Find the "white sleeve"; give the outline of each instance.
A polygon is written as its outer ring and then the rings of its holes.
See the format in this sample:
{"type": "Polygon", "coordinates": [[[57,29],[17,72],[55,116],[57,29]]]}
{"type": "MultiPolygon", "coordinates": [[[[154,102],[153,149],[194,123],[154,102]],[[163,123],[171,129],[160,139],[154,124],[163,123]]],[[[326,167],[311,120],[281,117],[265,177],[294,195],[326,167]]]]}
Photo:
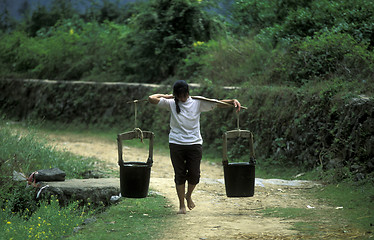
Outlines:
{"type": "Polygon", "coordinates": [[[161,97],[159,102],[158,102],[157,106],[161,108],[170,109],[170,100],[168,99],[162,98],[161,97]]]}
{"type": "Polygon", "coordinates": [[[217,103],[210,102],[206,101],[200,101],[200,110],[201,112],[205,112],[210,111],[216,108],[217,107],[217,103]]]}

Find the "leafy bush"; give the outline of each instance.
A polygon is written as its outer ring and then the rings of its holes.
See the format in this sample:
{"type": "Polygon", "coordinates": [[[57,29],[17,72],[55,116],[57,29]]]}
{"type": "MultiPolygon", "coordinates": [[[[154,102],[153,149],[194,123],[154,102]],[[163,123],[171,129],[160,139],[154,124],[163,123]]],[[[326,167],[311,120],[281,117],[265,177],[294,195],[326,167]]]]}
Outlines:
{"type": "Polygon", "coordinates": [[[8,73],[27,72],[27,70],[35,68],[38,64],[37,52],[35,52],[35,49],[38,49],[39,43],[28,38],[26,33],[19,31],[17,31],[10,34],[5,34],[0,37],[0,68],[4,75],[8,73]]]}
{"type": "Polygon", "coordinates": [[[317,79],[329,79],[333,77],[340,77],[349,81],[356,80],[360,82],[364,81],[372,81],[374,73],[374,53],[367,51],[367,45],[357,43],[351,35],[339,33],[327,32],[317,34],[313,37],[308,37],[302,42],[293,44],[291,48],[283,57],[278,59],[279,63],[278,67],[274,69],[274,74],[279,78],[288,81],[300,84],[308,80],[317,79]]]}
{"type": "Polygon", "coordinates": [[[178,65],[176,74],[179,78],[184,79],[192,79],[199,78],[201,73],[203,72],[203,66],[207,65],[207,61],[209,57],[208,53],[212,44],[216,44],[215,43],[214,39],[206,43],[202,41],[198,41],[193,43],[192,48],[185,48],[180,51],[185,52],[186,56],[178,65]]]}
{"type": "Polygon", "coordinates": [[[217,85],[224,86],[231,86],[240,85],[246,82],[249,82],[258,84],[264,81],[266,75],[273,63],[272,57],[273,53],[266,45],[260,44],[256,41],[250,38],[242,38],[239,40],[232,38],[227,38],[219,41],[213,40],[206,43],[200,42],[195,43],[195,45],[193,49],[186,59],[184,59],[184,67],[194,69],[194,76],[192,74],[188,77],[202,79],[208,79],[217,85]]]}
{"type": "Polygon", "coordinates": [[[30,216],[34,212],[38,209],[38,203],[35,199],[37,193],[37,189],[27,184],[25,181],[21,182],[15,182],[9,177],[5,183],[1,181],[1,187],[2,201],[0,201],[0,208],[4,211],[6,208],[6,212],[16,214],[22,215],[26,218],[30,216]],[[11,185],[8,183],[12,183],[11,185]]]}
{"type": "Polygon", "coordinates": [[[262,29],[273,26],[277,24],[281,24],[286,19],[290,12],[295,11],[296,9],[308,7],[310,5],[310,1],[306,0],[299,1],[297,0],[284,0],[268,1],[252,0],[246,1],[240,0],[236,0],[232,7],[232,19],[234,23],[234,32],[246,36],[253,33],[257,34],[262,29]]]}
{"type": "Polygon", "coordinates": [[[3,76],[18,74],[25,78],[60,79],[69,80],[85,79],[99,81],[115,81],[121,79],[122,73],[125,63],[122,58],[122,52],[126,50],[121,42],[126,36],[128,32],[127,27],[110,22],[99,24],[95,22],[89,23],[84,23],[83,20],[75,18],[59,22],[53,27],[39,30],[36,37],[28,37],[23,31],[15,31],[9,34],[5,34],[1,36],[0,50],[0,66],[3,76]]]}

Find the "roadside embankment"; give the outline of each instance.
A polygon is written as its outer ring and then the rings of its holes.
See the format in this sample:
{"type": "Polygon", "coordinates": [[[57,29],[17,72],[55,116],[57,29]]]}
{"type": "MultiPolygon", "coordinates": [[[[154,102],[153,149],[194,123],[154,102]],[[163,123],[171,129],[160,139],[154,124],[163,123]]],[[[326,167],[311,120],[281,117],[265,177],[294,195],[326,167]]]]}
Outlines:
{"type": "MultiPolygon", "coordinates": [[[[339,180],[349,177],[359,180],[372,176],[374,167],[374,102],[371,96],[342,93],[339,85],[330,84],[323,87],[310,90],[285,87],[254,86],[246,89],[242,88],[222,89],[193,85],[191,92],[195,95],[202,95],[212,98],[238,98],[248,109],[239,113],[240,128],[251,130],[255,137],[255,149],[259,165],[276,164],[310,170],[318,167],[325,170],[334,169],[334,179],[339,180]]],[[[146,99],[149,94],[157,92],[170,93],[170,87],[165,85],[122,83],[98,83],[74,81],[26,80],[2,79],[0,83],[0,109],[6,116],[17,120],[30,119],[42,119],[54,122],[104,126],[131,130],[134,126],[134,105],[126,102],[136,99],[146,99]]],[[[225,131],[235,129],[237,125],[236,118],[231,109],[220,109],[202,115],[201,126],[206,148],[221,152],[221,136],[225,131]]],[[[168,113],[146,103],[137,103],[137,127],[155,132],[157,136],[167,136],[168,127],[168,113]]],[[[246,155],[239,150],[233,157],[246,155]]]]}

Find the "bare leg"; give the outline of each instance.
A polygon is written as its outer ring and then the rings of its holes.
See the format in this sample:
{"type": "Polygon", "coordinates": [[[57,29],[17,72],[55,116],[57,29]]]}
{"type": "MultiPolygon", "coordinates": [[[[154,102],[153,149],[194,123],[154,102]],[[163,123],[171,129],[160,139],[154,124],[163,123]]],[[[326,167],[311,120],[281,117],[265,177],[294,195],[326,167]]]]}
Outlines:
{"type": "Polygon", "coordinates": [[[188,184],[188,187],[187,192],[185,196],[187,201],[187,205],[190,210],[192,210],[195,206],[194,202],[192,200],[192,193],[196,186],[197,185],[188,184]]]}
{"type": "Polygon", "coordinates": [[[186,214],[185,197],[185,184],[180,184],[182,185],[176,185],[176,189],[179,201],[179,209],[178,214],[186,214]]]}

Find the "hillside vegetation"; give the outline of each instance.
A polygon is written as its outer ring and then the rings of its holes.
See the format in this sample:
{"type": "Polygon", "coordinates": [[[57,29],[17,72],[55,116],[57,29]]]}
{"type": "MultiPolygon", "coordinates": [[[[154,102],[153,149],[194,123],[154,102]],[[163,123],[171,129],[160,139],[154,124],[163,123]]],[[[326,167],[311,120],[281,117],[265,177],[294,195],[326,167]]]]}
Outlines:
{"type": "Polygon", "coordinates": [[[6,13],[1,13],[0,70],[2,77],[103,81],[146,82],[159,83],[171,78],[190,79],[195,82],[211,82],[217,85],[239,85],[250,82],[254,84],[304,84],[310,81],[322,81],[337,79],[357,82],[358,88],[365,89],[372,83],[374,64],[373,48],[374,44],[374,2],[362,0],[334,1],[325,0],[301,1],[289,0],[263,1],[253,0],[220,2],[205,0],[158,0],[142,1],[120,6],[105,0],[103,5],[93,5],[83,13],[79,13],[69,1],[54,0],[51,9],[41,6],[31,14],[26,14],[21,22],[13,22],[6,13]],[[224,17],[217,13],[223,6],[228,14],[224,17]]]}

